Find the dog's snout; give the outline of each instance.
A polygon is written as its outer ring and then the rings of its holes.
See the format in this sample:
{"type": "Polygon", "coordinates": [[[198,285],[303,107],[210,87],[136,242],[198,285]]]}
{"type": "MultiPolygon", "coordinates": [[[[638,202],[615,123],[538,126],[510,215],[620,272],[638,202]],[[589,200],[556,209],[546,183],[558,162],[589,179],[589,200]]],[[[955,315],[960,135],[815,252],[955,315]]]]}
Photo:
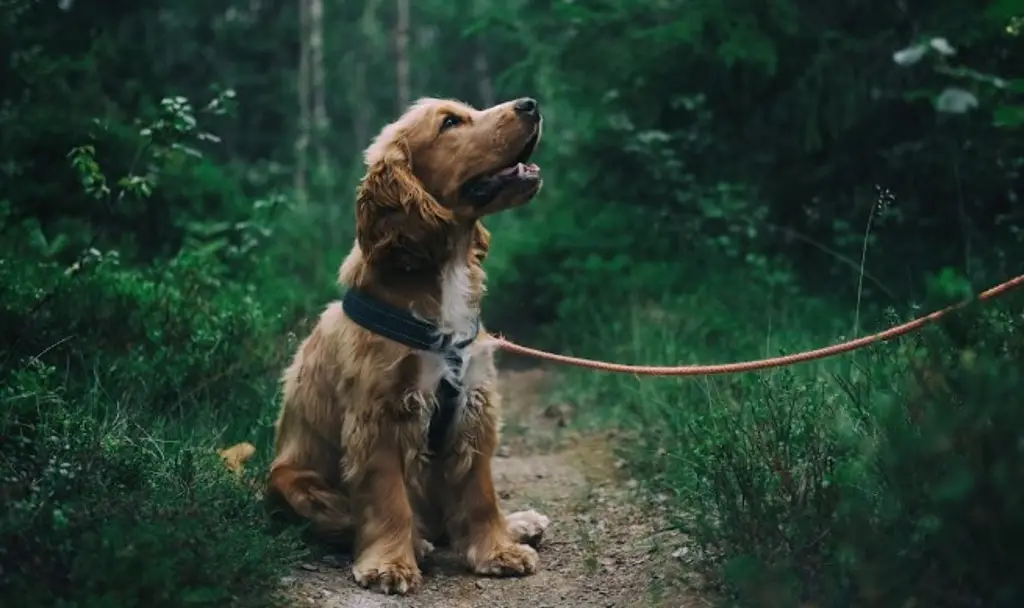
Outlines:
{"type": "Polygon", "coordinates": [[[536,100],[528,97],[517,99],[514,105],[514,109],[520,114],[536,120],[539,116],[539,107],[536,100]]]}

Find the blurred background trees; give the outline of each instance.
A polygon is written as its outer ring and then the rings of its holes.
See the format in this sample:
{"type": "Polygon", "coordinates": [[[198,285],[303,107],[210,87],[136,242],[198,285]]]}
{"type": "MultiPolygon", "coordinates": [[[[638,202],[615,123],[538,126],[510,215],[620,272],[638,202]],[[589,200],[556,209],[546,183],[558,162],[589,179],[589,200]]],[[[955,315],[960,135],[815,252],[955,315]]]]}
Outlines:
{"type": "MultiPolygon", "coordinates": [[[[416,96],[451,96],[482,106],[524,94],[537,97],[547,120],[539,158],[547,183],[535,205],[493,220],[492,289],[485,313],[491,327],[564,350],[653,362],[752,356],[864,332],[923,304],[964,296],[1022,269],[1024,2],[902,2],[535,0],[359,0],[122,1],[0,0],[0,301],[1,454],[0,589],[30,606],[120,591],[144,605],[254,603],[295,545],[253,531],[262,515],[212,461],[211,446],[254,437],[266,456],[276,400],[276,373],[310,320],[335,293],[334,273],[352,239],[351,200],[368,140],[416,96]],[[230,572],[196,570],[195,563],[217,562],[217,547],[264,547],[230,572]],[[118,539],[129,538],[162,575],[141,578],[123,568],[118,539]],[[173,528],[141,518],[192,523],[173,528]],[[166,552],[176,542],[194,552],[166,552]]],[[[721,404],[691,383],[652,382],[639,391],[621,379],[568,376],[570,398],[617,404],[603,414],[610,424],[643,424],[664,405],[675,419],[631,457],[652,486],[674,490],[680,513],[704,512],[718,523],[693,523],[702,542],[731,556],[712,559],[734,597],[763,606],[813,599],[827,605],[904,605],[1007,605],[1021,599],[1005,560],[986,561],[1021,523],[1017,434],[992,431],[1020,427],[1019,396],[1021,306],[1017,297],[993,313],[898,348],[809,370],[787,385],[774,376],[722,380],[721,404]],[[779,445],[794,470],[829,462],[812,481],[822,494],[780,495],[779,445]],[[932,412],[929,424],[879,413],[923,400],[918,380],[936,374],[952,380],[916,412],[932,412]],[[792,424],[747,444],[718,432],[760,428],[784,401],[792,424]],[[665,464],[665,451],[700,454],[704,469],[665,464]],[[973,554],[952,555],[942,537],[977,540],[973,554]],[[768,534],[801,513],[809,527],[768,534]],[[905,576],[883,587],[878,562],[905,576]],[[875,527],[879,534],[860,540],[850,531],[875,527]],[[956,457],[934,447],[958,444],[956,457]]]]}

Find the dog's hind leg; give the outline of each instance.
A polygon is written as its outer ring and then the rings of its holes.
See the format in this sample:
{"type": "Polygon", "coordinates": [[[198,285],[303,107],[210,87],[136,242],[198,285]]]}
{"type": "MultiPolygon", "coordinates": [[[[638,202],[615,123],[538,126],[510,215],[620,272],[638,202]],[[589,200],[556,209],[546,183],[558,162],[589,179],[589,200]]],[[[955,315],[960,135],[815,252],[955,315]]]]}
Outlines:
{"type": "Polygon", "coordinates": [[[284,500],[296,514],[310,522],[317,536],[330,543],[351,546],[354,540],[356,525],[350,509],[349,498],[337,489],[331,487],[318,472],[285,463],[275,463],[271,470],[270,479],[270,494],[275,495],[284,500]]]}

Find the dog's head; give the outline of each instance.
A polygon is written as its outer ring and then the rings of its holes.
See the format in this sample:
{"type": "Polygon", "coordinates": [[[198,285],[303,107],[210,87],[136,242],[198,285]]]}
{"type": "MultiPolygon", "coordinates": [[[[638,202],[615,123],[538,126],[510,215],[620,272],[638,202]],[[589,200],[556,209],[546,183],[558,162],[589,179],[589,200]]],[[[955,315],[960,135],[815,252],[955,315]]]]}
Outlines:
{"type": "Polygon", "coordinates": [[[459,219],[477,218],[524,204],[535,196],[542,184],[539,168],[529,160],[541,137],[542,118],[537,101],[522,97],[481,111],[455,101],[436,99],[420,99],[397,121],[386,126],[364,153],[368,172],[361,185],[361,194],[398,201],[410,212],[409,205],[429,206],[435,204],[459,219]]]}

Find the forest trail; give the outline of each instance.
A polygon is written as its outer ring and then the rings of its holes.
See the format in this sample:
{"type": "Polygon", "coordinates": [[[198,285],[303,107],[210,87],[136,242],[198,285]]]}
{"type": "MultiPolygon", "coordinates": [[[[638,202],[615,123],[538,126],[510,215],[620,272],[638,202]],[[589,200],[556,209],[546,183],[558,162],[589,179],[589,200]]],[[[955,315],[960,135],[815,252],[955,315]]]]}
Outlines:
{"type": "Polygon", "coordinates": [[[530,577],[505,579],[483,578],[466,573],[452,553],[441,547],[425,560],[423,588],[408,597],[387,596],[360,589],[352,580],[350,555],[329,555],[316,562],[305,563],[282,581],[292,605],[330,608],[476,608],[658,607],[693,608],[713,605],[683,583],[686,566],[678,557],[687,553],[686,538],[667,528],[646,510],[636,506],[614,457],[608,433],[580,433],[564,428],[571,413],[568,405],[545,407],[543,395],[555,376],[542,368],[501,372],[505,424],[502,445],[493,465],[496,486],[506,512],[533,508],[548,516],[552,522],[541,545],[539,571],[530,577]]]}

